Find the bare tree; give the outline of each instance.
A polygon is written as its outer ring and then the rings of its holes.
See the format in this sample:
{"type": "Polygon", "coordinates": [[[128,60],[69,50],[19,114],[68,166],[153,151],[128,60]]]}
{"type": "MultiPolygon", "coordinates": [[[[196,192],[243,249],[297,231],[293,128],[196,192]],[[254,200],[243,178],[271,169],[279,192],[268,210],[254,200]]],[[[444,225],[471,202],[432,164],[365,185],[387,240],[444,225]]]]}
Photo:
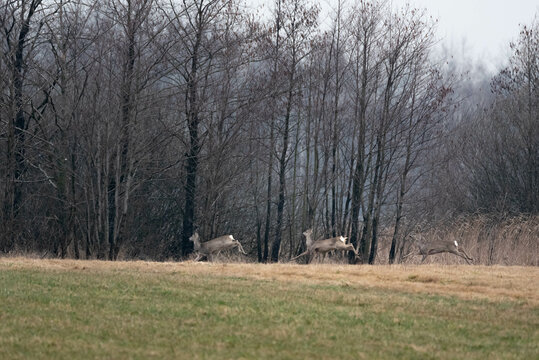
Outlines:
{"type": "MultiPolygon", "coordinates": [[[[362,196],[365,188],[366,178],[370,165],[371,156],[366,157],[367,147],[367,126],[368,122],[367,111],[376,90],[376,79],[380,64],[376,50],[376,46],[381,35],[382,13],[382,4],[377,2],[370,3],[362,0],[358,5],[351,22],[351,31],[353,64],[351,68],[353,77],[352,86],[353,90],[354,118],[358,125],[357,155],[355,153],[355,167],[350,176],[353,180],[351,199],[351,243],[360,249],[359,254],[367,254],[366,239],[364,235],[359,247],[359,217],[362,204],[362,196]]],[[[363,210],[364,230],[367,230],[367,224],[370,224],[370,213],[364,206],[363,210]]],[[[356,257],[351,257],[349,261],[354,262],[356,257]]]]}
{"type": "Polygon", "coordinates": [[[6,162],[5,183],[3,198],[2,215],[3,228],[0,243],[0,251],[6,252],[11,250],[22,230],[18,225],[18,219],[23,200],[22,184],[28,165],[25,161],[27,132],[29,124],[29,94],[25,93],[29,71],[34,68],[28,66],[36,44],[36,34],[40,32],[41,25],[37,21],[41,15],[42,5],[42,0],[3,1],[0,6],[0,42],[2,69],[6,71],[2,76],[5,87],[1,91],[2,114],[7,124],[5,136],[7,140],[5,164],[6,162]]]}
{"type": "MultiPolygon", "coordinates": [[[[83,39],[82,34],[90,34],[89,25],[92,14],[91,8],[96,4],[89,3],[83,4],[79,1],[64,2],[60,1],[57,5],[56,13],[45,25],[48,31],[44,35],[50,48],[52,63],[42,65],[43,100],[38,108],[40,116],[35,118],[42,139],[40,149],[41,155],[33,166],[38,168],[48,179],[48,183],[54,188],[53,193],[48,193],[47,189],[43,188],[41,196],[53,198],[56,194],[57,205],[51,201],[50,207],[57,207],[59,233],[57,243],[53,244],[54,252],[64,259],[67,255],[69,245],[73,247],[74,258],[81,258],[80,245],[81,241],[77,235],[77,224],[81,222],[81,214],[76,206],[82,202],[79,184],[83,181],[79,169],[80,144],[79,140],[81,135],[79,129],[82,123],[85,96],[88,89],[89,69],[93,66],[84,56],[95,40],[91,35],[83,39]]],[[[46,48],[42,45],[40,53],[48,53],[46,48]]]]}
{"type": "Polygon", "coordinates": [[[479,117],[481,133],[485,138],[486,142],[478,163],[474,163],[472,185],[477,192],[477,203],[480,207],[495,208],[500,212],[519,213],[539,213],[539,128],[538,124],[539,114],[539,15],[537,15],[533,23],[522,27],[517,41],[511,44],[512,55],[509,60],[509,66],[501,71],[492,81],[492,90],[496,96],[493,106],[487,116],[479,117]]]}
{"type": "MultiPolygon", "coordinates": [[[[530,25],[523,25],[516,41],[510,44],[510,55],[507,66],[492,78],[486,71],[481,72],[481,63],[477,64],[468,79],[461,79],[453,86],[459,102],[444,134],[447,139],[437,151],[437,155],[430,161],[437,161],[438,165],[428,184],[432,202],[428,211],[440,218],[451,216],[472,215],[479,213],[501,216],[515,216],[521,214],[537,214],[539,201],[539,165],[539,127],[537,123],[539,111],[539,28],[537,17],[530,25]]],[[[465,72],[456,64],[457,71],[465,72]]],[[[469,61],[460,67],[469,67],[469,61]]]]}
{"type": "Polygon", "coordinates": [[[191,1],[184,1],[180,6],[171,2],[170,7],[163,11],[170,21],[170,32],[176,36],[180,46],[175,48],[181,56],[169,56],[170,63],[174,70],[171,80],[177,83],[184,96],[184,103],[178,114],[181,120],[185,120],[187,135],[187,147],[184,165],[185,172],[183,221],[181,239],[176,245],[174,251],[176,257],[186,256],[192,252],[192,245],[188,238],[193,232],[197,195],[197,178],[199,170],[201,143],[201,124],[204,120],[205,110],[204,104],[210,71],[213,69],[213,59],[215,48],[210,41],[217,30],[211,25],[219,19],[220,12],[227,6],[226,2],[215,0],[193,0],[191,1]]]}
{"type": "MultiPolygon", "coordinates": [[[[435,22],[423,11],[406,6],[397,10],[384,0],[337,2],[332,24],[325,28],[317,24],[318,6],[310,0],[277,0],[270,20],[248,13],[240,2],[215,0],[9,0],[0,4],[0,252],[35,251],[62,257],[112,259],[125,258],[186,258],[193,250],[194,223],[208,239],[227,232],[245,239],[242,245],[260,261],[277,261],[283,256],[326,254],[329,248],[348,251],[348,262],[376,263],[381,229],[390,236],[389,263],[399,262],[415,222],[445,221],[463,213],[536,214],[538,201],[538,58],[537,21],[522,29],[506,68],[491,80],[492,95],[478,92],[489,87],[490,74],[472,70],[478,80],[449,86],[441,62],[431,59],[435,22]],[[303,242],[300,233],[317,223],[327,243],[303,242]],[[464,104],[449,110],[449,96],[464,104]],[[349,245],[336,234],[350,237],[349,245]]],[[[424,245],[422,255],[440,251],[461,253],[457,244],[424,245]]]]}
{"type": "Polygon", "coordinates": [[[380,107],[378,115],[379,122],[376,126],[375,146],[376,152],[375,156],[374,175],[369,197],[369,208],[373,199],[372,218],[372,233],[368,234],[371,241],[368,262],[373,265],[377,254],[379,227],[381,223],[382,208],[385,204],[387,198],[386,187],[394,169],[401,141],[400,136],[406,118],[405,113],[410,103],[416,105],[413,91],[414,75],[418,68],[424,69],[428,67],[427,59],[430,51],[434,44],[434,23],[426,16],[425,11],[419,11],[407,5],[393,14],[386,20],[386,38],[383,48],[383,79],[380,91],[380,107]]]}
{"type": "Polygon", "coordinates": [[[279,186],[277,208],[277,214],[275,239],[271,247],[271,252],[270,259],[273,263],[278,261],[281,247],[282,235],[282,227],[284,212],[286,184],[286,174],[289,151],[290,124],[292,120],[294,99],[296,96],[296,89],[298,85],[298,75],[300,63],[307,53],[309,49],[308,45],[313,32],[316,18],[318,13],[318,9],[307,5],[304,0],[287,0],[283,2],[279,1],[279,12],[278,17],[282,18],[282,30],[284,34],[284,42],[285,52],[283,62],[286,65],[283,70],[288,74],[286,81],[286,85],[283,120],[279,127],[282,142],[278,161],[279,169],[279,186]]]}
{"type": "Polygon", "coordinates": [[[438,71],[429,66],[428,51],[418,51],[417,55],[411,68],[411,78],[408,86],[409,96],[404,114],[404,119],[401,123],[398,137],[399,149],[397,168],[398,168],[398,181],[396,199],[395,223],[389,255],[389,264],[394,263],[397,255],[397,249],[402,248],[400,242],[402,222],[406,213],[405,206],[409,192],[413,187],[427,171],[418,168],[425,163],[424,154],[439,143],[438,131],[442,122],[445,118],[446,111],[449,106],[448,97],[452,90],[438,71]]]}

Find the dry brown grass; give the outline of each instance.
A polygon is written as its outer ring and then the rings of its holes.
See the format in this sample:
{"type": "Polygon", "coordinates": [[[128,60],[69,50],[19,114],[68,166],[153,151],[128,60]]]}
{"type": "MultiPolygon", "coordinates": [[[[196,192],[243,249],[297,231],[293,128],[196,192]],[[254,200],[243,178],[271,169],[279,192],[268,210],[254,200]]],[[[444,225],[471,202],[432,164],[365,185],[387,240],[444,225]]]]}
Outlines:
{"type": "MultiPolygon", "coordinates": [[[[451,242],[457,241],[474,260],[474,264],[491,265],[506,265],[539,266],[539,216],[521,216],[501,219],[484,215],[469,217],[464,217],[444,223],[431,224],[416,233],[426,240],[443,240],[451,242]]],[[[389,228],[381,231],[376,263],[387,264],[393,229],[389,228]]],[[[444,253],[427,257],[425,264],[465,264],[465,260],[451,254],[444,253]]],[[[406,259],[407,263],[418,264],[421,260],[421,255],[406,259]]],[[[404,252],[416,251],[416,246],[409,241],[404,252]]]]}
{"type": "Polygon", "coordinates": [[[359,266],[330,264],[301,265],[293,264],[198,263],[190,261],[184,262],[148,262],[144,261],[118,262],[16,258],[0,258],[0,269],[37,269],[53,271],[114,272],[133,272],[162,274],[181,273],[196,275],[235,277],[273,281],[339,285],[356,288],[380,288],[406,292],[451,295],[467,299],[487,299],[491,301],[516,300],[535,306],[539,305],[539,267],[475,266],[453,265],[377,265],[373,266],[363,265],[359,266]]]}
{"type": "Polygon", "coordinates": [[[538,268],[430,265],[422,266],[376,266],[210,263],[196,263],[189,261],[178,263],[82,261],[14,257],[0,259],[0,359],[158,358],[211,359],[359,359],[418,359],[435,357],[441,359],[536,359],[539,318],[538,268]]]}

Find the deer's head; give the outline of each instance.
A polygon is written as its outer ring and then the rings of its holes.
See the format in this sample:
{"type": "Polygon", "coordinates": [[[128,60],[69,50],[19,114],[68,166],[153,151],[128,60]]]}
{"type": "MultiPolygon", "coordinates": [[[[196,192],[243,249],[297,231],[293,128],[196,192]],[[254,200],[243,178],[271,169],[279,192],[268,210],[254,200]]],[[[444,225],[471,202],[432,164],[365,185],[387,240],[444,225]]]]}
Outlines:
{"type": "Polygon", "coordinates": [[[194,250],[196,251],[200,250],[200,245],[199,236],[198,232],[196,232],[188,239],[194,243],[194,250]]]}

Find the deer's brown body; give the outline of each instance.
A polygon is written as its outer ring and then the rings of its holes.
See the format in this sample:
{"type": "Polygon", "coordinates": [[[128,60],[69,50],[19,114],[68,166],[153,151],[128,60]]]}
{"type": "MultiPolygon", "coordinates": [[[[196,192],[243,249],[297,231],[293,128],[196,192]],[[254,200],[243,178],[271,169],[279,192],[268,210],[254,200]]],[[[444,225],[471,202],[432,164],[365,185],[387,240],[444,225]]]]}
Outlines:
{"type": "MultiPolygon", "coordinates": [[[[421,263],[423,263],[427,256],[442,253],[450,253],[458,256],[464,259],[469,265],[474,259],[470,257],[458,243],[457,241],[443,240],[425,241],[416,237],[412,237],[415,241],[418,247],[418,255],[422,255],[421,263]]],[[[409,256],[414,255],[414,253],[411,253],[403,257],[403,259],[409,256]]]]}
{"type": "Polygon", "coordinates": [[[238,240],[234,239],[232,235],[226,235],[204,242],[200,242],[199,235],[196,231],[195,233],[188,239],[194,243],[194,250],[197,254],[196,262],[206,256],[211,262],[213,255],[220,253],[222,251],[232,249],[237,247],[239,252],[246,255],[241,244],[238,240]]]}
{"type": "Polygon", "coordinates": [[[312,229],[308,229],[303,234],[306,238],[307,250],[290,260],[294,260],[300,257],[308,254],[311,255],[322,255],[324,260],[326,254],[331,251],[353,251],[357,258],[358,254],[352,244],[346,242],[346,237],[341,236],[325,239],[314,241],[311,239],[312,233],[312,229]]]}

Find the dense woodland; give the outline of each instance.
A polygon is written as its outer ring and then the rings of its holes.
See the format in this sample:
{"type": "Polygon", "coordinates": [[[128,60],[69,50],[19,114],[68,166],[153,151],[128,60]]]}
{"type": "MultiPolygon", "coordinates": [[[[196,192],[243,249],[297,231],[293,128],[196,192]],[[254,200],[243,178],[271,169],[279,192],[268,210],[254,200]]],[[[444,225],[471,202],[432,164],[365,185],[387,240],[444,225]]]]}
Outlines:
{"type": "Polygon", "coordinates": [[[362,263],[399,262],[408,245],[410,232],[426,231],[483,216],[495,223],[517,218],[537,223],[539,208],[539,24],[537,17],[516,34],[503,68],[496,74],[485,73],[437,48],[436,20],[425,10],[408,7],[393,10],[385,1],[339,1],[330,15],[331,23],[320,24],[317,2],[306,0],[275,0],[270,14],[261,14],[234,0],[0,0],[0,254],[33,253],[62,257],[109,259],[186,259],[194,249],[188,238],[198,229],[202,240],[229,233],[241,241],[251,261],[270,262],[285,261],[305,250],[302,232],[311,227],[319,237],[346,234],[357,249],[362,263]],[[384,252],[378,251],[382,234],[388,242],[384,252]]]}

